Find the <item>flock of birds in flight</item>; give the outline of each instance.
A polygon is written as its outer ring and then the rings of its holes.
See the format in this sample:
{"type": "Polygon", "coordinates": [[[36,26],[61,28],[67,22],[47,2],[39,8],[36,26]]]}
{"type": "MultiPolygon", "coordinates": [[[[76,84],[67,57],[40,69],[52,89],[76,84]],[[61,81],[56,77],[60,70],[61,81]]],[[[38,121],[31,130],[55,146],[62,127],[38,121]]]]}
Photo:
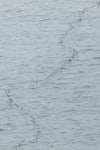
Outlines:
{"type": "MultiPolygon", "coordinates": [[[[23,112],[24,114],[25,115],[30,118],[30,123],[33,124],[33,130],[35,127],[36,133],[36,134],[32,136],[35,136],[34,142],[33,140],[29,141],[24,141],[23,139],[17,143],[15,147],[14,148],[14,149],[18,149],[25,144],[36,143],[38,141],[41,131],[41,129],[36,120],[34,116],[30,115],[22,106],[20,106],[12,96],[11,91],[10,87],[9,89],[6,90],[5,93],[11,106],[12,106],[13,109],[14,107],[23,112]]],[[[74,23],[76,26],[76,23],[80,23],[78,22],[82,21],[82,15],[83,15],[87,12],[85,11],[90,11],[91,8],[92,10],[95,6],[99,6],[100,4],[100,0],[98,0],[96,4],[96,5],[91,6],[83,9],[80,14],[79,18],[75,21],[70,23],[69,25],[69,29],[63,34],[62,35],[59,40],[59,43],[57,44],[60,44],[61,48],[65,49],[63,48],[65,48],[64,41],[65,37],[66,37],[68,32],[74,28],[74,23]]],[[[40,83],[46,82],[44,81],[48,81],[49,78],[54,76],[56,74],[63,69],[64,69],[64,65],[63,63],[59,68],[56,68],[54,72],[53,72],[44,79],[40,81],[42,82],[40,83]]],[[[73,61],[77,54],[78,54],[77,50],[73,48],[72,50],[72,54],[68,60],[64,60],[64,62],[62,62],[66,64],[66,62],[68,63],[73,61]]],[[[37,85],[36,87],[38,87],[38,82],[36,83],[37,85]]]]}

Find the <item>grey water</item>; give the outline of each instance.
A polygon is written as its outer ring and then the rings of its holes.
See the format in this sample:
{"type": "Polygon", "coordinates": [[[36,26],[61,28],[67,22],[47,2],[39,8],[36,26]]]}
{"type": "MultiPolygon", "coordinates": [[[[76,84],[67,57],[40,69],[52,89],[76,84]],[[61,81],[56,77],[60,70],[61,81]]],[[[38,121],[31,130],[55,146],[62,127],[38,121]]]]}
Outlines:
{"type": "Polygon", "coordinates": [[[16,0],[12,1],[8,0],[1,0],[0,3],[0,150],[79,150],[100,150],[100,5],[100,1],[94,0],[38,0],[16,0]]]}

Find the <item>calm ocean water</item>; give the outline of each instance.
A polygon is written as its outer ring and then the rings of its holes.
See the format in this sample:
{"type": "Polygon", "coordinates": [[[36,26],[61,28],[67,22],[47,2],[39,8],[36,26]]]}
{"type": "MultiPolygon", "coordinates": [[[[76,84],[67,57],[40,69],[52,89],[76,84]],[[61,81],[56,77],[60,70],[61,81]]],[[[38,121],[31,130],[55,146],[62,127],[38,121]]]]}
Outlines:
{"type": "Polygon", "coordinates": [[[76,150],[100,150],[100,5],[99,0],[56,0],[16,0],[12,1],[8,0],[1,0],[0,3],[0,150],[76,150]]]}

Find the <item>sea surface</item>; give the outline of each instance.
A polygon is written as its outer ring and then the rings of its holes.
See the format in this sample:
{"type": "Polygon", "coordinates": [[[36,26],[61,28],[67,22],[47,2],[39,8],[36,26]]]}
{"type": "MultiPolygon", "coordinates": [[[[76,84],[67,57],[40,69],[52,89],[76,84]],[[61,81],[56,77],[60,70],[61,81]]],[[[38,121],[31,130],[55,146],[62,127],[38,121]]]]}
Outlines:
{"type": "Polygon", "coordinates": [[[12,0],[0,0],[0,150],[100,150],[100,1],[94,0],[12,0]]]}

